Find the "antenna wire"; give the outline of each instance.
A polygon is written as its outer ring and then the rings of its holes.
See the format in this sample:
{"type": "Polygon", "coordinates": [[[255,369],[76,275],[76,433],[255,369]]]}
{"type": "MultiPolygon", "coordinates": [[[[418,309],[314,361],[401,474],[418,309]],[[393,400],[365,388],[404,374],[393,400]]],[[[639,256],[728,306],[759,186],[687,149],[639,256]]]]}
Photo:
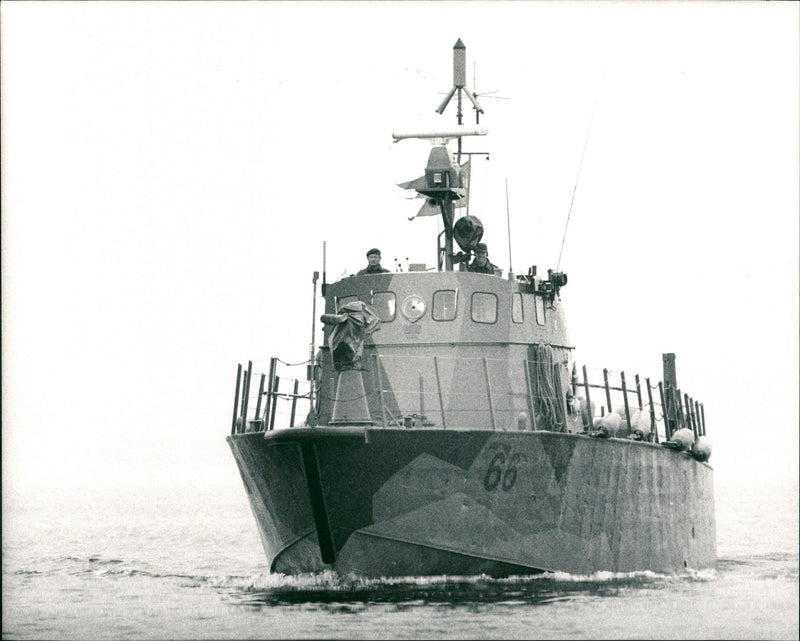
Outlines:
{"type": "Polygon", "coordinates": [[[566,222],[557,264],[556,271],[559,270],[569,222],[577,188],[588,143],[599,95],[599,92],[595,100],[583,148],[575,183],[572,194],[570,205],[566,222]]]}

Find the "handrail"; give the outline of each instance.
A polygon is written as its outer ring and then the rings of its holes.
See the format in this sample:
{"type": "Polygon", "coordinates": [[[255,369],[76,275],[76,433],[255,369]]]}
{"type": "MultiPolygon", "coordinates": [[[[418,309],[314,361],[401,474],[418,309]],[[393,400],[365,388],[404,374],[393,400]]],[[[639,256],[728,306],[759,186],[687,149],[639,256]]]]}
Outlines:
{"type": "MultiPolygon", "coordinates": [[[[564,379],[568,371],[562,362],[553,362],[552,354],[542,350],[533,358],[523,358],[521,372],[502,358],[430,355],[418,358],[418,367],[399,356],[372,353],[364,372],[374,372],[364,378],[364,387],[357,398],[336,398],[336,374],[329,371],[316,396],[317,404],[305,425],[327,424],[335,402],[363,402],[376,425],[467,429],[483,425],[494,430],[538,430],[590,432],[606,414],[614,411],[614,394],[623,421],[620,436],[642,430],[646,439],[656,443],[670,439],[677,429],[690,428],[697,438],[706,435],[704,406],[677,388],[634,375],[635,389],[629,388],[629,373],[619,371],[619,385],[612,383],[610,370],[602,369],[602,383],[591,382],[588,367],[582,365],[583,381],[573,374],[571,386],[564,392],[564,379]],[[601,388],[605,397],[596,416],[590,394],[601,388]],[[435,377],[435,388],[424,383],[435,377]],[[658,403],[654,397],[654,389],[658,389],[658,403]],[[635,393],[635,406],[631,402],[631,393],[635,393]],[[395,358],[396,368],[388,364],[395,358]]],[[[278,358],[271,358],[269,376],[253,370],[253,362],[238,364],[230,434],[275,430],[276,423],[293,428],[296,423],[298,400],[311,398],[309,392],[300,390],[300,378],[278,375],[278,358]],[[257,395],[251,389],[254,375],[260,378],[257,395]]]]}

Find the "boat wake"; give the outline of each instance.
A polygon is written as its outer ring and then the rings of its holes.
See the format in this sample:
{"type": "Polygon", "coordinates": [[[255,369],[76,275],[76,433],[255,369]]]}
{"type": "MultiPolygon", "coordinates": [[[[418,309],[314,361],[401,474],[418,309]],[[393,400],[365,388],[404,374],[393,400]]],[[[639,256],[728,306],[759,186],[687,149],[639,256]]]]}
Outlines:
{"type": "Polygon", "coordinates": [[[574,575],[561,572],[503,578],[493,578],[485,575],[469,576],[416,576],[368,579],[352,575],[341,576],[333,572],[300,575],[264,574],[246,579],[239,585],[231,584],[229,597],[232,602],[253,607],[301,603],[353,604],[358,603],[404,603],[477,604],[496,603],[543,603],[588,595],[615,595],[626,589],[659,589],[676,582],[714,581],[715,570],[689,571],[675,575],[660,574],[648,571],[625,573],[599,572],[588,575],[574,575]]]}
{"type": "Polygon", "coordinates": [[[679,582],[708,582],[717,579],[717,572],[713,569],[687,571],[673,575],[645,571],[625,573],[603,572],[581,575],[550,571],[535,575],[494,578],[486,575],[462,576],[449,575],[366,578],[352,574],[342,575],[332,571],[294,575],[274,574],[266,572],[238,575],[169,571],[142,561],[96,556],[86,557],[65,557],[41,559],[35,568],[17,569],[16,574],[38,575],[67,574],[72,576],[91,575],[108,580],[142,579],[170,584],[181,589],[204,589],[216,591],[229,603],[236,606],[255,607],[298,604],[315,604],[346,607],[361,604],[379,604],[412,605],[416,603],[432,603],[445,605],[519,603],[535,604],[589,596],[613,596],[630,589],[661,589],[679,582]]]}

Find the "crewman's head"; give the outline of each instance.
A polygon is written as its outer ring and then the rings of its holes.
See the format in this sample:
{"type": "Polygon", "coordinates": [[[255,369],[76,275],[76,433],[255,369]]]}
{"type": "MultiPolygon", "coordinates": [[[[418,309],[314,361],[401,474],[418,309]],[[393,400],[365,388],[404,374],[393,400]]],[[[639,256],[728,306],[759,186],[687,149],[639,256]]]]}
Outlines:
{"type": "Polygon", "coordinates": [[[488,259],[488,251],[486,243],[478,243],[475,247],[475,255],[476,261],[479,265],[483,266],[488,259]]]}
{"type": "Polygon", "coordinates": [[[376,248],[373,248],[367,251],[366,255],[368,259],[369,265],[379,265],[381,260],[381,254],[380,250],[376,248]]]}

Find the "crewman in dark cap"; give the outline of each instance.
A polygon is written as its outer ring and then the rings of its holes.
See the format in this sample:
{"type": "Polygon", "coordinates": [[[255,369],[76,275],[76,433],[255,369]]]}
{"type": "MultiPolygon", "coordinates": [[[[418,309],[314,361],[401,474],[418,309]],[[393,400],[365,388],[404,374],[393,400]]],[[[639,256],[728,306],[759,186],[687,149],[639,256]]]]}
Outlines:
{"type": "Polygon", "coordinates": [[[367,267],[359,271],[356,275],[387,273],[390,271],[384,268],[380,265],[381,255],[380,249],[373,248],[367,251],[366,255],[369,263],[367,267]]]}
{"type": "Polygon", "coordinates": [[[491,274],[494,275],[497,268],[488,259],[488,249],[486,243],[478,243],[475,247],[475,259],[468,265],[467,270],[471,272],[491,274]]]}

